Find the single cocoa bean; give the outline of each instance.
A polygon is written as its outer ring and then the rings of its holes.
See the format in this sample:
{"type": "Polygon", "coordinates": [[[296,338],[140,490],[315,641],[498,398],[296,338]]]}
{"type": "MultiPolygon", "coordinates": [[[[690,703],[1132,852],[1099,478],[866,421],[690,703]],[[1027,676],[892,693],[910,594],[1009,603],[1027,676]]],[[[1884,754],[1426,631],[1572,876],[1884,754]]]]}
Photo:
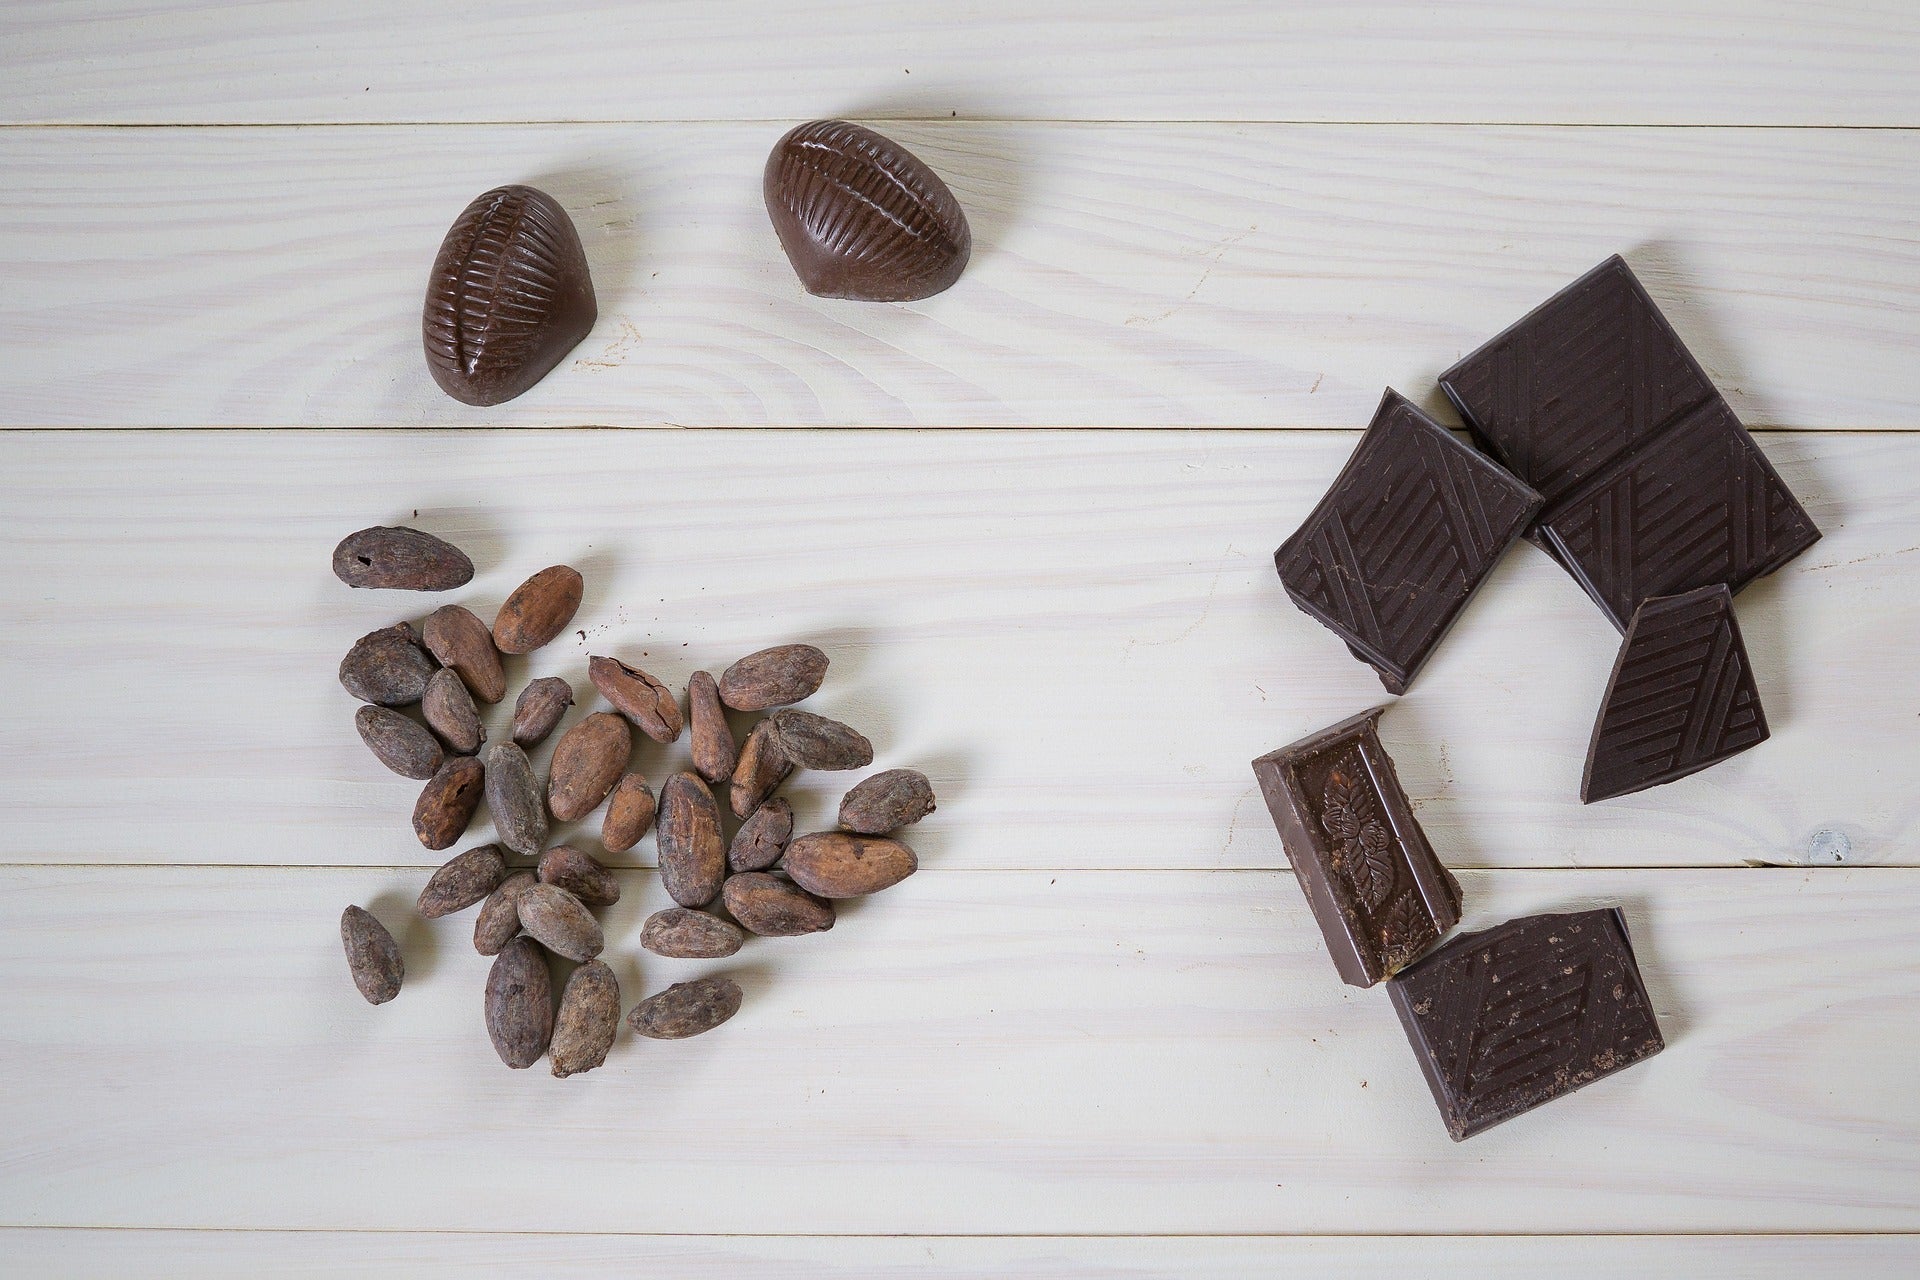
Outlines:
{"type": "Polygon", "coordinates": [[[733,872],[766,870],[779,861],[791,837],[793,826],[793,812],[790,803],[783,798],[775,797],[759,807],[736,832],[728,853],[728,866],[733,872]]]}
{"type": "Polygon", "coordinates": [[[589,660],[589,678],[611,704],[651,738],[662,743],[671,743],[679,737],[683,727],[682,714],[670,690],[646,672],[611,657],[595,656],[589,660]]]}
{"type": "Polygon", "coordinates": [[[745,819],[763,804],[792,771],[793,766],[775,743],[770,721],[764,720],[754,726],[742,747],[731,779],[730,804],[735,817],[745,819]]]}
{"type": "Polygon", "coordinates": [[[840,832],[829,832],[804,835],[790,842],[782,863],[783,870],[802,888],[828,900],[858,897],[882,891],[902,881],[917,869],[917,857],[909,846],[891,839],[840,832]]]}
{"type": "Polygon", "coordinates": [[[447,759],[423,789],[416,803],[412,820],[414,832],[423,846],[431,850],[450,848],[464,834],[483,795],[484,767],[476,757],[456,756],[447,759]]]}
{"type": "Polygon", "coordinates": [[[382,706],[398,706],[419,703],[436,668],[432,657],[418,644],[418,635],[410,624],[402,623],[366,634],[357,641],[340,663],[338,677],[343,687],[359,701],[382,706]]]}
{"type": "Polygon", "coordinates": [[[722,899],[727,910],[743,928],[759,936],[796,936],[832,929],[836,914],[831,903],[809,893],[787,880],[762,872],[747,872],[730,876],[723,887],[722,899]]]}
{"type": "Polygon", "coordinates": [[[418,897],[417,908],[422,918],[435,919],[454,913],[486,898],[498,888],[507,876],[504,854],[498,845],[490,844],[474,848],[452,858],[435,871],[418,897]]]}
{"type": "Polygon", "coordinates": [[[741,929],[713,915],[680,907],[663,909],[649,917],[643,926],[640,943],[648,951],[668,958],[723,958],[737,953],[744,944],[745,935],[741,929]]]}
{"type": "Polygon", "coordinates": [[[784,708],[770,718],[774,740],[785,757],[797,766],[816,770],[839,771],[865,767],[873,762],[873,748],[867,738],[843,723],[805,711],[784,708]]]}
{"type": "Polygon", "coordinates": [[[365,744],[385,766],[404,777],[419,780],[430,779],[444,761],[444,753],[440,744],[426,728],[402,713],[386,707],[369,705],[360,707],[355,716],[356,727],[365,744]]]}
{"type": "Polygon", "coordinates": [[[420,531],[403,527],[371,527],[348,535],[334,549],[332,564],[335,575],[349,587],[402,589],[420,591],[445,591],[468,584],[474,575],[474,566],[467,555],[446,541],[420,531]]]}
{"type": "Polygon", "coordinates": [[[597,958],[577,968],[568,979],[561,998],[550,1045],[549,1058],[553,1077],[564,1077],[591,1070],[602,1065],[614,1041],[620,1017],[618,982],[612,970],[597,958]]]}
{"type": "Polygon", "coordinates": [[[560,845],[544,850],[538,864],[538,880],[566,890],[589,906],[607,906],[619,902],[621,891],[618,878],[602,864],[584,852],[565,845],[560,845]]]}
{"type": "Polygon", "coordinates": [[[549,806],[555,820],[571,822],[584,817],[606,797],[624,773],[632,750],[632,736],[625,719],[611,713],[601,712],[590,715],[567,731],[557,743],[551,762],[548,789],[549,806]]]}
{"type": "Polygon", "coordinates": [[[490,705],[501,701],[506,691],[506,680],[500,656],[487,626],[467,608],[448,604],[428,616],[422,628],[424,646],[445,667],[455,669],[475,699],[490,705]]]}
{"type": "Polygon", "coordinates": [[[449,668],[442,668],[430,679],[421,703],[422,713],[428,724],[440,737],[452,753],[459,755],[475,755],[486,738],[486,732],[471,695],[457,673],[449,668]]]}
{"type": "Polygon", "coordinates": [[[582,962],[595,958],[604,948],[604,935],[600,923],[577,897],[553,884],[537,883],[520,892],[518,912],[523,929],[549,950],[568,959],[582,962]]]}
{"type": "Polygon", "coordinates": [[[521,935],[504,945],[491,967],[485,989],[485,1016],[490,1039],[504,1064],[513,1069],[529,1068],[545,1052],[552,1036],[554,1016],[550,970],[546,956],[532,939],[521,935]]]}
{"type": "Polygon", "coordinates": [[[398,994],[404,977],[404,964],[400,949],[390,933],[378,919],[357,905],[351,905],[343,911],[340,923],[341,939],[354,983],[368,1003],[378,1005],[391,1000],[398,994]]]}
{"type": "Polygon", "coordinates": [[[578,571],[564,565],[556,565],[540,571],[516,589],[501,606],[491,631],[496,649],[505,654],[526,654],[543,646],[555,638],[572,619],[582,600],[584,583],[578,571]]]}
{"type": "Polygon", "coordinates": [[[510,742],[489,747],[485,760],[485,791],[488,805],[501,841],[512,851],[526,857],[538,857],[545,844],[549,823],[542,790],[524,750],[510,742]]]}
{"type": "Polygon", "coordinates": [[[722,840],[719,813],[709,785],[696,773],[684,772],[672,776],[662,788],[657,826],[658,861],[664,885],[670,897],[683,907],[700,907],[713,900],[719,893],[726,873],[726,849],[722,840]]]}
{"type": "Polygon", "coordinates": [[[531,749],[546,739],[562,718],[567,708],[574,703],[570,684],[558,677],[547,677],[530,682],[516,700],[512,728],[512,740],[525,749],[531,749]]]}
{"type": "Polygon", "coordinates": [[[520,930],[518,903],[520,895],[536,881],[533,871],[522,870],[511,873],[486,899],[475,917],[474,943],[477,953],[486,956],[496,955],[520,930]]]}
{"type": "Polygon", "coordinates": [[[610,852],[624,852],[632,849],[653,825],[656,812],[656,800],[644,777],[637,773],[628,773],[620,779],[609,796],[602,822],[602,844],[610,852]]]}
{"type": "Polygon", "coordinates": [[[724,976],[711,976],[683,983],[678,983],[638,1004],[628,1015],[628,1023],[637,1034],[656,1039],[680,1039],[700,1034],[721,1025],[737,1013],[742,1001],[742,991],[736,982],[724,976]]]}
{"type": "Polygon", "coordinates": [[[759,711],[799,702],[814,693],[822,683],[829,660],[824,652],[812,645],[792,644],[765,649],[738,660],[724,671],[717,685],[718,696],[726,706],[738,711],[759,711]]]}
{"type": "Polygon", "coordinates": [[[710,783],[719,784],[730,780],[738,755],[738,749],[713,677],[705,671],[695,671],[688,684],[688,717],[691,728],[691,749],[696,770],[710,783]]]}
{"type": "Polygon", "coordinates": [[[843,799],[838,812],[838,823],[849,831],[870,835],[882,835],[917,822],[936,809],[934,794],[927,776],[912,769],[894,769],[873,775],[852,788],[843,799]]]}

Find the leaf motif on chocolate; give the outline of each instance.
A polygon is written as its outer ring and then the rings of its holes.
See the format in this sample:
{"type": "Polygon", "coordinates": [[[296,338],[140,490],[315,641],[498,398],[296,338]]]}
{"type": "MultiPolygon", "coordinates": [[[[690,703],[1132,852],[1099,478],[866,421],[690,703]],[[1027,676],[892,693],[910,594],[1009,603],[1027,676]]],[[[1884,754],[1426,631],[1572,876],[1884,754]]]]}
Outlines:
{"type": "Polygon", "coordinates": [[[1339,844],[1352,840],[1359,831],[1359,819],[1353,808],[1358,789],[1351,776],[1336,766],[1329,774],[1324,790],[1322,822],[1332,840],[1339,844]]]}
{"type": "Polygon", "coordinates": [[[1370,912],[1376,910],[1390,898],[1395,884],[1394,859],[1391,840],[1378,815],[1375,797],[1361,781],[1360,761],[1351,757],[1342,760],[1330,771],[1323,793],[1323,824],[1335,845],[1336,863],[1343,870],[1363,907],[1370,912]]]}

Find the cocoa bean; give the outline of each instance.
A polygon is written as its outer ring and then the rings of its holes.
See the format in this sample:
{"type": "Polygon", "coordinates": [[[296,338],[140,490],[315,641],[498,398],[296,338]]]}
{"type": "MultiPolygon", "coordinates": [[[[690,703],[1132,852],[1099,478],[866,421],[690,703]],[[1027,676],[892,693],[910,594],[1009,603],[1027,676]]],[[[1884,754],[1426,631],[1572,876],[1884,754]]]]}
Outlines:
{"type": "Polygon", "coordinates": [[[619,902],[621,891],[618,878],[590,855],[566,845],[559,845],[548,849],[541,854],[538,866],[538,878],[541,882],[558,886],[572,894],[588,906],[607,906],[619,902]]]}
{"type": "Polygon", "coordinates": [[[385,766],[404,777],[419,780],[430,779],[444,761],[444,753],[440,744],[427,729],[401,712],[385,707],[370,705],[360,707],[355,716],[356,727],[365,744],[385,766]]]}
{"type": "Polygon", "coordinates": [[[546,1050],[553,1032],[553,1009],[551,975],[546,956],[532,939],[521,935],[504,945],[491,967],[485,989],[485,1016],[490,1039],[504,1064],[513,1069],[529,1068],[546,1050]]]}
{"type": "Polygon", "coordinates": [[[518,900],[525,889],[536,882],[533,871],[521,870],[512,873],[486,898],[476,916],[474,935],[475,950],[482,955],[495,956],[519,931],[518,900]]]}
{"type": "Polygon", "coordinates": [[[662,910],[649,917],[643,926],[640,943],[648,951],[668,958],[723,958],[737,953],[744,944],[745,936],[741,929],[713,915],[685,908],[675,907],[662,910]]]}
{"type": "Polygon", "coordinates": [[[722,899],[727,910],[743,928],[759,936],[796,936],[832,929],[836,914],[831,903],[809,893],[787,880],[762,872],[747,872],[730,876],[723,887],[722,899]]]}
{"type": "Polygon", "coordinates": [[[602,822],[602,844],[610,852],[624,852],[632,849],[653,825],[656,812],[656,800],[644,777],[637,773],[628,773],[620,779],[609,796],[602,822]]]}
{"type": "Polygon", "coordinates": [[[512,726],[512,740],[525,749],[531,749],[544,740],[558,724],[568,707],[574,703],[570,684],[558,677],[547,677],[530,682],[516,700],[512,726]]]}
{"type": "Polygon", "coordinates": [[[670,897],[683,907],[700,907],[713,900],[719,893],[726,873],[726,850],[722,840],[718,809],[708,784],[697,774],[685,772],[672,776],[662,788],[657,826],[658,861],[664,885],[670,897]]]}
{"type": "Polygon", "coordinates": [[[348,535],[334,549],[332,564],[335,575],[349,587],[402,589],[420,591],[445,591],[468,584],[474,575],[474,567],[469,557],[451,544],[424,532],[404,527],[371,527],[348,535]]]}
{"type": "Polygon", "coordinates": [[[688,682],[688,717],[691,728],[691,749],[696,770],[710,783],[719,784],[730,780],[738,755],[738,749],[712,676],[704,671],[696,671],[688,682]]]}
{"type": "Polygon", "coordinates": [[[359,906],[351,905],[343,911],[340,923],[341,939],[354,983],[368,1003],[378,1005],[391,1000],[398,994],[404,977],[404,964],[400,949],[391,934],[379,920],[359,906]]]}
{"type": "Polygon", "coordinates": [[[595,656],[589,660],[589,675],[592,682],[614,707],[651,738],[662,743],[671,743],[679,737],[683,727],[682,715],[671,691],[649,674],[614,658],[595,656]]]}
{"type": "Polygon", "coordinates": [[[414,832],[423,846],[433,851],[449,848],[464,834],[483,795],[484,767],[476,757],[456,756],[447,759],[423,789],[416,803],[412,820],[414,832]]]}
{"type": "Polygon", "coordinates": [[[428,616],[422,628],[424,645],[443,666],[455,670],[476,699],[489,705],[501,702],[506,690],[506,680],[500,656],[487,626],[467,608],[448,604],[428,616]]]}
{"type": "Polygon", "coordinates": [[[759,807],[736,832],[728,853],[728,866],[733,872],[766,870],[779,861],[785,850],[792,833],[793,813],[790,803],[783,798],[775,797],[759,807]]]}
{"type": "Polygon", "coordinates": [[[632,737],[626,721],[616,714],[601,712],[590,715],[567,731],[557,743],[551,762],[548,789],[549,805],[554,819],[573,822],[585,816],[605,798],[624,773],[632,750],[632,737]]]}
{"type": "Polygon", "coordinates": [[[915,823],[936,809],[935,797],[927,776],[912,769],[894,769],[873,775],[851,789],[843,799],[838,814],[839,826],[860,834],[881,835],[915,823]]]}
{"type": "Polygon", "coordinates": [[[829,900],[864,896],[890,888],[917,870],[917,859],[912,849],[900,841],[843,832],[827,832],[801,836],[790,843],[782,863],[783,870],[803,889],[829,900]]]}
{"type": "Polygon", "coordinates": [[[595,959],[575,969],[564,987],[551,1039],[549,1057],[552,1075],[558,1078],[592,1070],[603,1063],[613,1043],[620,1017],[618,984],[614,973],[604,962],[595,959]]]}
{"type": "Polygon", "coordinates": [[[793,766],[775,743],[770,721],[764,720],[754,726],[742,747],[731,779],[730,804],[735,817],[747,818],[766,801],[792,771],[793,766]]]}
{"type": "Polygon", "coordinates": [[[421,703],[422,713],[428,724],[455,755],[475,755],[487,736],[471,694],[456,672],[443,667],[430,678],[421,703]]]}
{"type": "Polygon", "coordinates": [[[791,644],[761,650],[734,663],[724,671],[717,685],[718,696],[726,706],[738,711],[757,711],[793,704],[810,696],[821,686],[829,660],[823,651],[811,645],[791,644]]]}
{"type": "Polygon", "coordinates": [[[501,841],[511,850],[526,857],[539,856],[545,844],[549,823],[542,790],[524,750],[510,742],[489,747],[485,760],[485,791],[488,805],[501,841]]]}
{"type": "Polygon", "coordinates": [[[489,844],[474,848],[452,858],[435,871],[418,897],[417,908],[422,918],[435,919],[454,913],[486,898],[498,888],[506,877],[506,863],[499,845],[489,844]]]}
{"type": "Polygon", "coordinates": [[[502,605],[493,624],[492,635],[496,648],[504,654],[525,654],[540,648],[556,637],[572,619],[582,599],[584,584],[580,574],[569,566],[557,565],[540,571],[515,590],[502,605]]]}
{"type": "Polygon", "coordinates": [[[549,950],[568,959],[582,962],[592,959],[604,949],[604,935],[600,923],[577,897],[553,884],[537,883],[521,891],[517,908],[523,930],[549,950]]]}
{"type": "Polygon", "coordinates": [[[402,706],[420,701],[436,668],[432,658],[418,643],[418,636],[411,625],[405,622],[366,634],[360,638],[341,661],[338,672],[340,683],[353,696],[363,702],[385,706],[402,706]]]}
{"type": "Polygon", "coordinates": [[[817,770],[838,771],[864,767],[872,763],[873,749],[869,739],[843,723],[805,711],[786,709],[776,712],[770,719],[774,740],[783,754],[796,766],[817,770]]]}
{"type": "Polygon", "coordinates": [[[628,1015],[628,1023],[637,1034],[656,1039],[680,1039],[700,1034],[721,1025],[737,1013],[742,1001],[742,990],[735,981],[723,976],[711,976],[683,983],[678,983],[638,1004],[628,1015]]]}

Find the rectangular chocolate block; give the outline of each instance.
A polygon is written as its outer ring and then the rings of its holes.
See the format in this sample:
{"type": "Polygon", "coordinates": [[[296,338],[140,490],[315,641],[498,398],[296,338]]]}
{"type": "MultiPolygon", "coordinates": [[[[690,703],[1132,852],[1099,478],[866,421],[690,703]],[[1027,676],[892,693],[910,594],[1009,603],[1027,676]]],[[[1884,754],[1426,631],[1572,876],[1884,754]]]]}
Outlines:
{"type": "Polygon", "coordinates": [[[1253,761],[1253,768],[1296,874],[1343,982],[1368,987],[1398,972],[1439,940],[1460,919],[1461,897],[1458,883],[1438,860],[1420,828],[1375,728],[1383,708],[1375,708],[1253,761]]]}
{"type": "Polygon", "coordinates": [[[1665,1045],[1638,971],[1621,912],[1609,909],[1528,917],[1456,938],[1390,981],[1388,991],[1452,1138],[1457,1142],[1658,1053],[1665,1045]]]}
{"type": "Polygon", "coordinates": [[[1538,512],[1542,498],[1520,481],[1459,440],[1399,394],[1388,389],[1352,457],[1308,519],[1275,553],[1276,569],[1293,603],[1344,639],[1351,652],[1374,667],[1387,691],[1401,695],[1501,556],[1538,512]]]}

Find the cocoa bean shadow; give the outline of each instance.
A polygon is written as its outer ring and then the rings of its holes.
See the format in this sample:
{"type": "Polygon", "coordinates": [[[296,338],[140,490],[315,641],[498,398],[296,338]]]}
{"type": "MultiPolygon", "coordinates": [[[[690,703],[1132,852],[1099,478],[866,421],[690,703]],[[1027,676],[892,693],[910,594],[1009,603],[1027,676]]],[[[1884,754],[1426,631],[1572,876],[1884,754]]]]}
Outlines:
{"type": "MultiPolygon", "coordinates": [[[[643,190],[636,170],[582,162],[545,171],[523,180],[553,197],[568,212],[579,234],[593,283],[599,315],[594,332],[619,324],[617,314],[633,306],[632,290],[650,248],[642,214],[650,199],[663,199],[663,192],[643,190]]],[[[581,346],[593,343],[592,333],[581,346]]]]}
{"type": "Polygon", "coordinates": [[[365,907],[393,934],[401,950],[404,967],[402,994],[412,983],[430,980],[440,966],[440,944],[435,934],[432,922],[422,919],[417,912],[415,899],[390,888],[374,896],[365,907]]]}
{"type": "Polygon", "coordinates": [[[921,759],[902,762],[898,767],[915,768],[926,774],[933,787],[935,809],[919,822],[894,833],[894,837],[909,845],[914,851],[920,868],[939,862],[947,851],[950,832],[958,825],[951,820],[949,805],[965,794],[971,756],[959,750],[949,749],[921,759]]]}

